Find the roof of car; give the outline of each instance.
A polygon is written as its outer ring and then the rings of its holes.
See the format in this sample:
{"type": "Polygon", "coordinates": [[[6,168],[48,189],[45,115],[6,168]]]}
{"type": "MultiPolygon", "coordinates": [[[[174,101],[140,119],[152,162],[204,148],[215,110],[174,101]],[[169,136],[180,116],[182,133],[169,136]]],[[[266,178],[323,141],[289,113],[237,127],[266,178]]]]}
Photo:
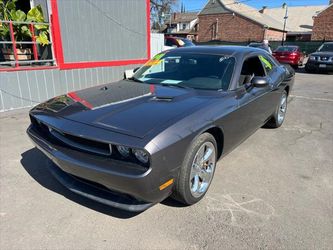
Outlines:
{"type": "Polygon", "coordinates": [[[219,54],[228,55],[249,53],[254,52],[262,52],[263,50],[251,47],[241,46],[235,46],[227,45],[225,46],[202,46],[184,47],[171,50],[168,52],[179,53],[183,52],[190,53],[198,53],[215,54],[219,54]]]}
{"type": "Polygon", "coordinates": [[[298,47],[300,46],[294,45],[284,45],[282,46],[283,45],[277,47],[298,47]]]}

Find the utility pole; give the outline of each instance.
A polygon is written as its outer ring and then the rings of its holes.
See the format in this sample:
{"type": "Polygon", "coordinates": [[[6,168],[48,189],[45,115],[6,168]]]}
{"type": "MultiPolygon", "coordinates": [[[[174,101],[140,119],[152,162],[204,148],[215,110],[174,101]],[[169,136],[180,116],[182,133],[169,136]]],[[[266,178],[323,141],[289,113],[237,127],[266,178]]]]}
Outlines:
{"type": "Polygon", "coordinates": [[[284,44],[285,39],[285,35],[286,25],[288,17],[288,6],[285,2],[282,6],[282,8],[285,8],[285,12],[284,21],[283,33],[281,45],[283,46],[284,44]]]}

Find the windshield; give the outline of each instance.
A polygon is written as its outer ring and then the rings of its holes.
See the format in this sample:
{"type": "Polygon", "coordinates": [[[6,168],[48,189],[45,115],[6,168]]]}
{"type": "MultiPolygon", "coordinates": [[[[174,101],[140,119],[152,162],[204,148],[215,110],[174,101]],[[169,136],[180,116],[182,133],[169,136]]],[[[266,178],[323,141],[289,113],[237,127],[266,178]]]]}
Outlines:
{"type": "Polygon", "coordinates": [[[276,52],[293,52],[297,51],[297,47],[283,47],[282,46],[278,47],[275,51],[276,52]]]}
{"type": "Polygon", "coordinates": [[[321,45],[318,50],[320,52],[333,52],[333,43],[328,43],[321,45]]]}
{"type": "Polygon", "coordinates": [[[235,63],[235,59],[232,57],[221,55],[186,53],[166,52],[168,53],[161,53],[157,55],[143,66],[134,74],[133,79],[146,83],[153,84],[157,84],[178,87],[211,90],[227,90],[231,80],[235,63]]]}

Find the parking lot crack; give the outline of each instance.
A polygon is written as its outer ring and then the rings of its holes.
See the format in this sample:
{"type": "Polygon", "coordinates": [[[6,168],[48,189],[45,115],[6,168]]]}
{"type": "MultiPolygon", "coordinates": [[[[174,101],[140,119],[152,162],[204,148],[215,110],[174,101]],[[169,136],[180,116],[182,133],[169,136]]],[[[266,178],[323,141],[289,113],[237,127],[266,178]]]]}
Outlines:
{"type": "Polygon", "coordinates": [[[290,101],[294,100],[295,98],[298,99],[296,98],[301,99],[311,100],[318,101],[329,102],[333,102],[333,99],[326,98],[310,97],[306,96],[294,95],[290,95],[291,100],[290,101]]]}

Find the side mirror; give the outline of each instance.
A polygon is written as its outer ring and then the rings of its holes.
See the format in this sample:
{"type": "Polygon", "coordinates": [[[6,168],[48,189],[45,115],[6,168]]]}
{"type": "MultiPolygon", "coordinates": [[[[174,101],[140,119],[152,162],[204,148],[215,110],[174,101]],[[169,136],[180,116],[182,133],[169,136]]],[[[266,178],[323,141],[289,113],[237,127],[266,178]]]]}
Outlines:
{"type": "Polygon", "coordinates": [[[258,76],[254,77],[251,81],[251,84],[255,87],[259,88],[268,86],[268,83],[267,78],[263,77],[259,77],[258,76]]]}

